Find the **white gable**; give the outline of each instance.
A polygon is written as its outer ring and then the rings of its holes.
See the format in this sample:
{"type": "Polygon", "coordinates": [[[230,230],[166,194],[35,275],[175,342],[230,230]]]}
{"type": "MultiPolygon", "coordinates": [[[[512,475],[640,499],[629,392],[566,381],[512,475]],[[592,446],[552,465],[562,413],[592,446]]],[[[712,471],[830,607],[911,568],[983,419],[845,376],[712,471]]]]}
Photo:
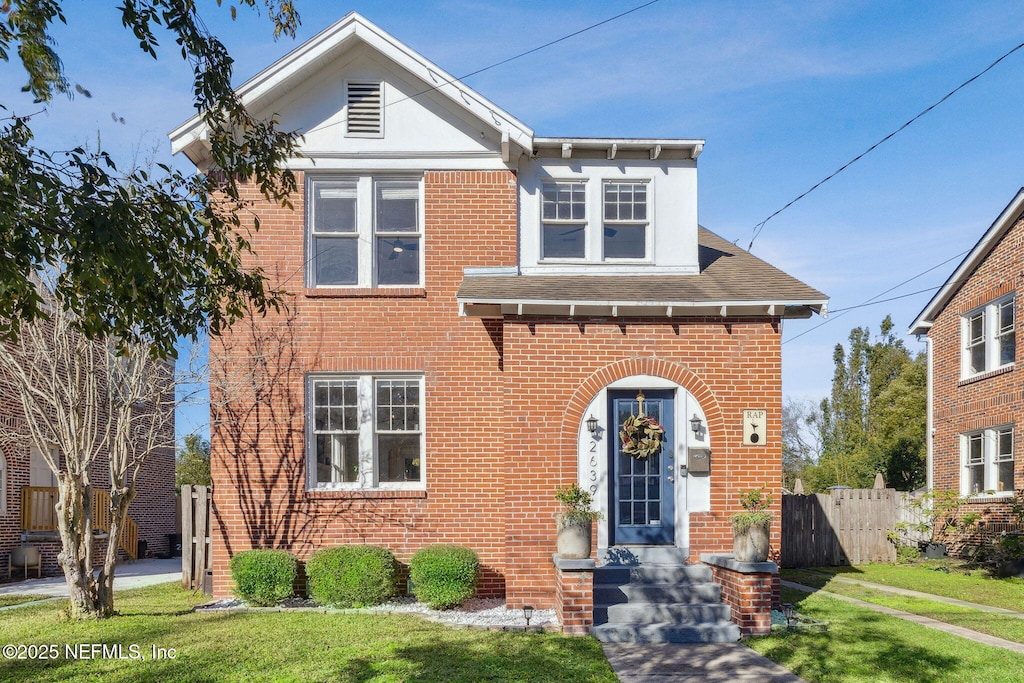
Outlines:
{"type": "MultiPolygon", "coordinates": [[[[532,152],[533,130],[354,12],[306,42],[238,88],[239,97],[258,116],[278,115],[282,130],[298,130],[308,137],[301,146],[304,152],[333,160],[336,167],[352,166],[343,160],[369,154],[414,162],[416,158],[460,159],[454,166],[464,168],[503,162],[508,168],[520,151],[532,152]],[[380,138],[353,138],[345,136],[345,80],[379,78],[385,82],[384,135],[380,138]],[[487,163],[467,165],[466,159],[483,158],[487,163]]],[[[208,160],[205,126],[197,115],[170,133],[173,153],[182,151],[202,169],[208,160]]],[[[443,163],[430,163],[429,167],[445,167],[443,163]]]]}

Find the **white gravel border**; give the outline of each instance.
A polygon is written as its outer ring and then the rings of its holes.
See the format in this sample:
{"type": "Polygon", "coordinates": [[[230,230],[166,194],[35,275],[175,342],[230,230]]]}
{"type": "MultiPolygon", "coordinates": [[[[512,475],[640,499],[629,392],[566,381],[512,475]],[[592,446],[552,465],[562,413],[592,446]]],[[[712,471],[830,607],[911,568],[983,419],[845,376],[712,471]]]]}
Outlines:
{"type": "Polygon", "coordinates": [[[560,630],[554,610],[534,609],[528,628],[522,610],[508,610],[503,599],[472,599],[465,601],[460,608],[449,610],[434,610],[410,597],[401,597],[376,606],[357,609],[342,609],[315,605],[313,601],[294,597],[275,607],[250,607],[237,598],[219,600],[195,607],[195,611],[310,611],[326,613],[357,614],[374,613],[392,615],[414,615],[435,622],[457,627],[486,630],[523,631],[535,632],[560,630]]]}

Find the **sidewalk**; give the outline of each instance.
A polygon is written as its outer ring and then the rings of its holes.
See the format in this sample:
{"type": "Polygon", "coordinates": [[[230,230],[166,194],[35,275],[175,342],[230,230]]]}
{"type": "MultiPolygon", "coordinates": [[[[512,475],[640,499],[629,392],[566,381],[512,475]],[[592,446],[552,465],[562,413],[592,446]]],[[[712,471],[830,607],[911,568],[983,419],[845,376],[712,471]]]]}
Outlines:
{"type": "MultiPolygon", "coordinates": [[[[181,580],[181,558],[170,559],[145,559],[119,565],[115,571],[114,582],[115,591],[181,580]]],[[[38,595],[42,599],[50,597],[66,597],[68,593],[65,577],[61,576],[38,579],[29,579],[0,585],[0,595],[38,595]]]]}
{"type": "Polygon", "coordinates": [[[601,645],[620,683],[806,683],[803,679],[741,643],[702,644],[655,644],[605,643],[601,645]]]}
{"type": "MultiPolygon", "coordinates": [[[[786,580],[781,580],[783,586],[809,593],[816,593],[877,612],[909,621],[931,628],[969,639],[975,642],[1005,649],[1024,654],[1024,644],[1006,640],[926,617],[879,605],[786,580]]],[[[884,592],[915,597],[972,608],[991,613],[1005,614],[1009,613],[1015,616],[1024,616],[1012,611],[967,602],[858,580],[850,580],[857,584],[884,592]]]]}

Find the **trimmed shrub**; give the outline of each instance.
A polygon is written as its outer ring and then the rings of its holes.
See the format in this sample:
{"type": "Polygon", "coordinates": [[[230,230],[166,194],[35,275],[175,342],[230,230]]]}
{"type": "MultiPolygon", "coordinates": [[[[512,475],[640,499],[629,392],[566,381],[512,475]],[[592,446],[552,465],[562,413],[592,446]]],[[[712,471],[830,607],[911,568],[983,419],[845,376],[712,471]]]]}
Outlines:
{"type": "Polygon", "coordinates": [[[396,594],[396,584],[398,565],[394,555],[386,548],[370,545],[345,545],[317,550],[312,554],[306,564],[306,571],[309,595],[317,604],[341,607],[362,607],[379,604],[396,594]]]}
{"type": "Polygon", "coordinates": [[[441,544],[428,546],[417,552],[412,558],[410,564],[410,578],[413,584],[413,592],[417,599],[436,609],[449,609],[457,606],[474,594],[479,572],[479,562],[477,554],[472,550],[463,546],[441,544]]]}
{"type": "Polygon", "coordinates": [[[230,571],[235,584],[235,594],[251,605],[260,606],[273,606],[293,595],[293,588],[297,571],[297,560],[285,550],[266,550],[259,549],[240,552],[230,559],[230,571]]]}

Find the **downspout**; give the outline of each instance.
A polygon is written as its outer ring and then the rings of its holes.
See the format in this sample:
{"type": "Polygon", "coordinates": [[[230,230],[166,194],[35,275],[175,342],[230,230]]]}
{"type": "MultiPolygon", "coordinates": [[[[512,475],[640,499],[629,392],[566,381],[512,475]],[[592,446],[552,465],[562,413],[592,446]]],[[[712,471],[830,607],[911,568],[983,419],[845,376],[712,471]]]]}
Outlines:
{"type": "Polygon", "coordinates": [[[926,456],[927,478],[927,488],[929,492],[933,490],[933,439],[934,435],[933,408],[933,358],[931,338],[926,335],[924,339],[926,346],[927,374],[926,379],[926,456]]]}

